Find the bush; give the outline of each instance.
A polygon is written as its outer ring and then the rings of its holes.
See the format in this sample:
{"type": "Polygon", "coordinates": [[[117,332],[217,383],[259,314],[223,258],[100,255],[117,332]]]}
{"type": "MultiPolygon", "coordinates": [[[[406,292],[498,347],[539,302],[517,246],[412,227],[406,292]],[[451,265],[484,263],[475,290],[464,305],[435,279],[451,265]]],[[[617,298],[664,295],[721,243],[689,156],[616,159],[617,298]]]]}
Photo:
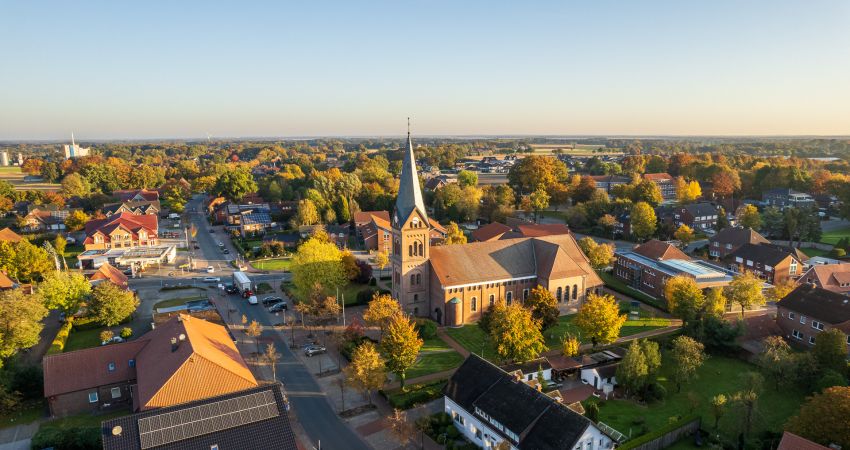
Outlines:
{"type": "Polygon", "coordinates": [[[839,258],[847,256],[846,255],[846,250],[843,248],[835,247],[830,251],[829,255],[833,257],[839,258]]]}
{"type": "Polygon", "coordinates": [[[368,283],[372,278],[372,267],[367,261],[357,260],[355,263],[359,271],[357,276],[355,279],[356,283],[364,284],[368,283]]]}
{"type": "MultiPolygon", "coordinates": [[[[432,382],[407,386],[405,391],[398,389],[390,391],[381,391],[382,394],[394,408],[405,410],[428,402],[442,397],[444,388],[447,382],[445,379],[432,382]]],[[[441,418],[433,424],[435,429],[446,425],[445,418],[441,418]]],[[[447,415],[448,420],[451,424],[451,417],[447,415]]]]}
{"type": "Polygon", "coordinates": [[[114,336],[114,332],[110,330],[105,330],[101,332],[100,331],[99,338],[101,342],[102,342],[111,340],[114,336]]]}
{"type": "Polygon", "coordinates": [[[389,295],[390,293],[389,291],[376,289],[363,289],[357,293],[356,300],[356,305],[365,305],[369,303],[376,294],[381,295],[385,294],[389,295]]]}
{"type": "Polygon", "coordinates": [[[599,408],[598,403],[592,402],[587,405],[586,411],[586,417],[594,423],[598,422],[599,408]]]}
{"type": "Polygon", "coordinates": [[[31,441],[31,449],[55,448],[65,450],[83,450],[98,449],[102,447],[101,434],[100,428],[93,427],[61,429],[63,428],[46,427],[39,430],[33,437],[31,441]]]}
{"type": "Polygon", "coordinates": [[[417,332],[420,338],[425,339],[433,338],[437,332],[437,327],[436,323],[429,319],[421,318],[416,319],[416,326],[417,332]]]}
{"type": "Polygon", "coordinates": [[[847,381],[845,377],[841,374],[831,369],[826,369],[823,373],[822,377],[817,381],[816,386],[816,392],[820,392],[827,388],[835,386],[847,386],[847,381]]]}
{"type": "Polygon", "coordinates": [[[130,338],[133,334],[133,330],[129,327],[125,327],[120,330],[120,335],[123,339],[127,339],[130,338]]]}
{"type": "Polygon", "coordinates": [[[621,450],[630,450],[652,441],[694,420],[699,420],[699,415],[690,415],[680,418],[679,420],[673,421],[651,432],[645,433],[627,442],[618,448],[621,450]]]}
{"type": "Polygon", "coordinates": [[[30,365],[18,366],[10,367],[11,376],[8,385],[9,391],[18,392],[22,395],[23,399],[29,400],[36,399],[40,400],[44,398],[43,391],[43,372],[38,366],[30,365]]]}
{"type": "Polygon", "coordinates": [[[447,438],[453,440],[458,439],[461,435],[460,431],[453,425],[448,427],[447,426],[446,434],[447,438]]]}
{"type": "Polygon", "coordinates": [[[648,402],[661,401],[666,397],[667,392],[665,387],[659,383],[655,382],[648,385],[645,390],[644,396],[644,400],[648,402]]]}
{"type": "Polygon", "coordinates": [[[52,342],[50,347],[47,352],[48,355],[62,353],[64,349],[67,340],[70,334],[74,322],[73,317],[69,317],[62,325],[59,330],[56,336],[52,342]]]}

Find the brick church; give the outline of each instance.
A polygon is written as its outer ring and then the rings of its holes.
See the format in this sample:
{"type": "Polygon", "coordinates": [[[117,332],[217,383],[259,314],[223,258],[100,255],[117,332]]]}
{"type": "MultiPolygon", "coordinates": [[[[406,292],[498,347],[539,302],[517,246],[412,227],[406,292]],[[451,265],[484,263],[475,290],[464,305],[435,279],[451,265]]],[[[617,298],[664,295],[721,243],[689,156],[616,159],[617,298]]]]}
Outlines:
{"type": "Polygon", "coordinates": [[[430,230],[439,224],[429,219],[425,208],[415,164],[415,155],[409,131],[397,199],[391,219],[392,233],[392,251],[390,257],[393,276],[392,296],[398,300],[405,311],[416,316],[432,318],[442,325],[459,326],[475,321],[500,298],[509,304],[514,301],[523,301],[534,286],[541,285],[550,290],[555,297],[562,314],[576,309],[585,300],[587,293],[600,290],[603,283],[592,268],[571,234],[518,238],[456,245],[430,246],[430,230]]]}

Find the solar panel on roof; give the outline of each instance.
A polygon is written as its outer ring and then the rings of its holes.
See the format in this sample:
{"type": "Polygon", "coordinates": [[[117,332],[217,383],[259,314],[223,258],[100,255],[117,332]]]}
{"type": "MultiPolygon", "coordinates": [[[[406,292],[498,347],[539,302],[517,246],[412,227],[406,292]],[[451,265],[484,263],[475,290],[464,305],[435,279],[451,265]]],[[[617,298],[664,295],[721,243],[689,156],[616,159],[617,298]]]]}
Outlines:
{"type": "Polygon", "coordinates": [[[263,391],[256,393],[172,412],[155,415],[139,419],[138,425],[141,448],[147,449],[256,422],[279,416],[276,400],[273,391],[263,391]]]}

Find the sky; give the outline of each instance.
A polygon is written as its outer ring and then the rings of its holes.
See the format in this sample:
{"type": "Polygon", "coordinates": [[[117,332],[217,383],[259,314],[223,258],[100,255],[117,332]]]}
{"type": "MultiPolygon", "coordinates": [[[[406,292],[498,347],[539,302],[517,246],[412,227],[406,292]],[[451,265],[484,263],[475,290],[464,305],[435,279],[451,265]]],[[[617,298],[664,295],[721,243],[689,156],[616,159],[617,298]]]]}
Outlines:
{"type": "Polygon", "coordinates": [[[68,139],[72,130],[78,140],[156,138],[343,136],[396,136],[405,133],[408,115],[416,135],[849,135],[850,128],[850,4],[847,0],[579,1],[296,1],[284,2],[150,1],[0,1],[0,139],[68,139]]]}

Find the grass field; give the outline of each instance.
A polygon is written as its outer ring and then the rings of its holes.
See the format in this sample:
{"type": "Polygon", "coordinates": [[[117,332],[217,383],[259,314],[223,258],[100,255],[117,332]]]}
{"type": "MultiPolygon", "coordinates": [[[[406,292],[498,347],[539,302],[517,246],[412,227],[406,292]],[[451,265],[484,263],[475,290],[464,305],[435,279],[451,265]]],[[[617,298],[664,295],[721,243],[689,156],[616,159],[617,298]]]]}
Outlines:
{"type": "Polygon", "coordinates": [[[531,146],[535,155],[546,154],[552,154],[557,150],[564,154],[567,154],[579,156],[601,154],[622,154],[622,150],[618,149],[606,148],[602,145],[584,144],[532,144],[531,146]],[[602,151],[598,151],[601,147],[602,151]]]}
{"type": "Polygon", "coordinates": [[[153,309],[155,312],[157,308],[164,308],[182,305],[190,301],[201,300],[205,300],[209,297],[205,296],[194,296],[192,297],[183,297],[166,300],[161,301],[154,304],[153,309]]]}
{"type": "Polygon", "coordinates": [[[101,342],[99,334],[103,331],[109,328],[107,327],[87,330],[73,330],[67,340],[63,352],[67,352],[89,348],[100,346],[101,342]]]}
{"type": "Polygon", "coordinates": [[[420,350],[421,352],[447,350],[452,349],[449,345],[438,336],[434,336],[424,340],[422,348],[420,350]]]}
{"type": "Polygon", "coordinates": [[[292,259],[290,258],[275,258],[271,259],[252,261],[251,264],[258,269],[263,270],[289,271],[291,265],[292,259]]]}
{"type": "Polygon", "coordinates": [[[452,350],[436,353],[427,353],[422,355],[407,372],[406,377],[410,379],[429,374],[440,372],[458,367],[465,359],[458,353],[452,350]]]}
{"type": "Polygon", "coordinates": [[[801,249],[807,256],[811,257],[820,256],[827,256],[830,252],[828,251],[815,248],[803,248],[801,249]]]}
{"type": "Polygon", "coordinates": [[[846,227],[838,229],[829,231],[822,233],[821,241],[822,243],[834,245],[838,243],[838,241],[845,237],[850,238],[850,227],[846,227]]]}
{"type": "Polygon", "coordinates": [[[351,282],[344,287],[340,289],[339,294],[344,297],[345,305],[352,305],[356,304],[357,298],[357,294],[361,291],[369,289],[377,289],[377,287],[370,286],[367,284],[363,284],[355,283],[351,282]]]}
{"type": "MultiPolygon", "coordinates": [[[[671,418],[681,416],[695,412],[701,415],[704,429],[713,429],[714,420],[710,412],[710,401],[713,396],[722,393],[728,397],[743,388],[741,374],[758,369],[754,366],[740,360],[712,355],[698,371],[698,376],[682,386],[681,392],[676,392],[676,385],[669,378],[672,370],[671,363],[665,357],[659,377],[659,381],[667,390],[667,399],[646,406],[627,400],[612,400],[600,402],[599,420],[627,435],[631,431],[634,437],[640,434],[642,427],[652,430],[668,423],[671,418]],[[689,399],[689,392],[693,393],[689,399]]],[[[803,392],[794,388],[775,389],[771,386],[766,384],[760,396],[753,426],[753,435],[765,430],[779,431],[790,416],[796,413],[805,396],[803,392]]],[[[742,408],[731,403],[720,421],[720,432],[728,439],[737,436],[743,425],[742,408]]],[[[687,443],[683,443],[681,448],[688,448],[687,443]]]]}
{"type": "Polygon", "coordinates": [[[476,324],[470,324],[459,328],[446,328],[447,334],[459,344],[469,351],[494,362],[498,362],[498,358],[496,350],[487,334],[476,324]]]}

